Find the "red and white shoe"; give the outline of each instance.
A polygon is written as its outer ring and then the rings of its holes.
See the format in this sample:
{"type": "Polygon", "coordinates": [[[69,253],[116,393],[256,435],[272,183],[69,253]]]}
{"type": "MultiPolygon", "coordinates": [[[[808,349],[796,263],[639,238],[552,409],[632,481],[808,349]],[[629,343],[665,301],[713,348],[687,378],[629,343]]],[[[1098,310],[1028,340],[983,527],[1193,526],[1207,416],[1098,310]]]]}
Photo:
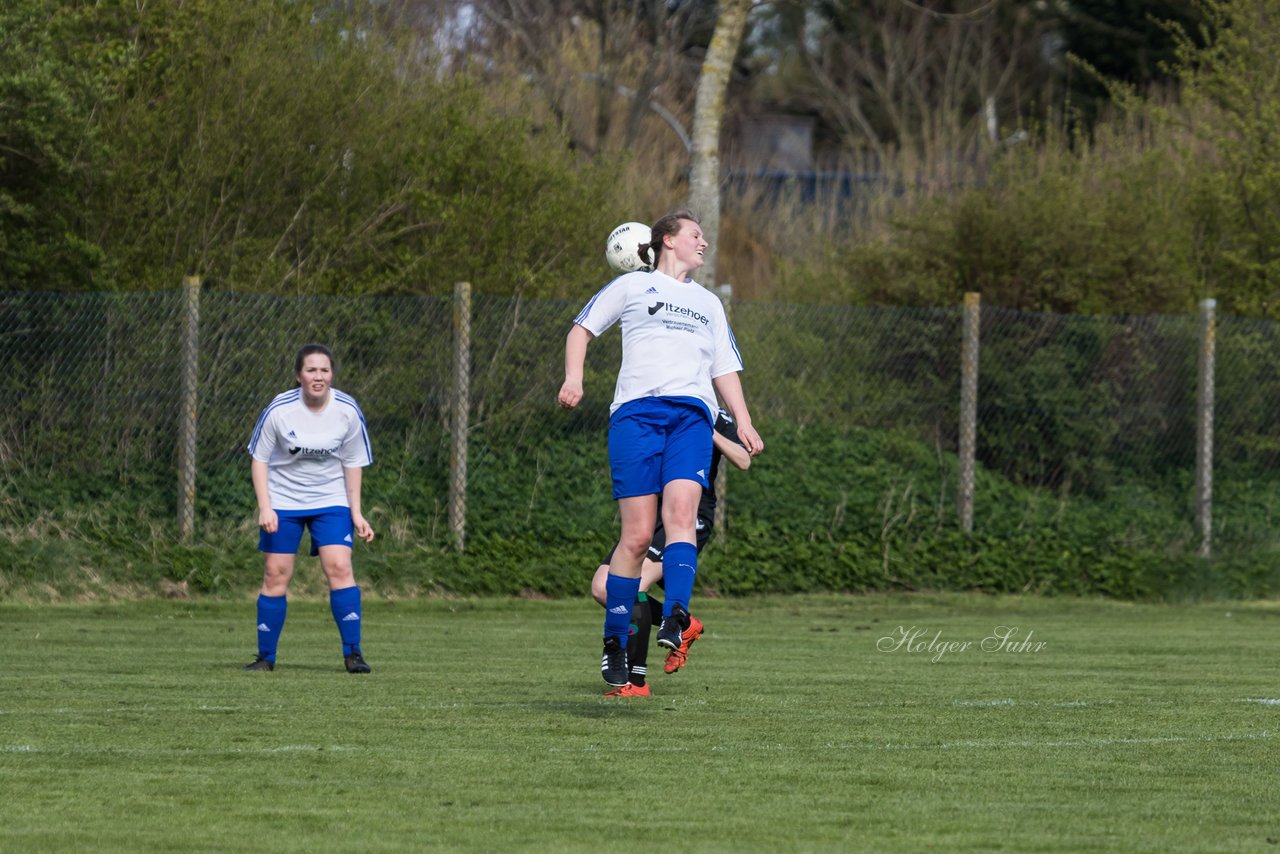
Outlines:
{"type": "Polygon", "coordinates": [[[651,693],[649,685],[638,686],[630,682],[622,686],[611,691],[605,693],[603,697],[650,697],[651,693]]]}
{"type": "Polygon", "coordinates": [[[697,618],[691,615],[688,627],[683,630],[681,643],[678,648],[669,652],[664,663],[664,672],[669,674],[677,671],[684,666],[687,662],[691,646],[700,636],[704,630],[704,624],[697,618]]]}

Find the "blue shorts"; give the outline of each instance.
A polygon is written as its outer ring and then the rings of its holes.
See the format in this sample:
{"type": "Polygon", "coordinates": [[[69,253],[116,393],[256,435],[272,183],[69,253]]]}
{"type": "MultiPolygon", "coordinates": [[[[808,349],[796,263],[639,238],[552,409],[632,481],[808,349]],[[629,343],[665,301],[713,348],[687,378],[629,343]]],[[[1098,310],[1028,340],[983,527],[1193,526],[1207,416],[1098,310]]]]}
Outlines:
{"type": "Polygon", "coordinates": [[[681,479],[693,480],[705,488],[712,455],[712,422],[704,405],[694,398],[642,398],[624,403],[611,417],[608,438],[608,451],[615,499],[661,493],[666,483],[681,479]]]}
{"type": "Polygon", "coordinates": [[[350,508],[345,506],[333,506],[311,510],[291,510],[277,511],[278,527],[275,533],[260,531],[259,550],[266,553],[281,554],[296,554],[301,540],[303,530],[309,528],[311,535],[311,555],[316,555],[320,546],[337,545],[353,547],[353,527],[350,508]]]}

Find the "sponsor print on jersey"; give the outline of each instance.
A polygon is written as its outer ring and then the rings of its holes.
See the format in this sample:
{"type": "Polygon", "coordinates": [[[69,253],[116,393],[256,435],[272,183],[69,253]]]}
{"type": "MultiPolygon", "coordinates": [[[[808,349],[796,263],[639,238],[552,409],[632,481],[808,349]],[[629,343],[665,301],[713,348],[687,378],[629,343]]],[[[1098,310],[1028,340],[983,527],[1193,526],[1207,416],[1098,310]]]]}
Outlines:
{"type": "Polygon", "coordinates": [[[648,313],[652,316],[665,309],[664,317],[670,315],[675,315],[680,318],[696,321],[705,326],[709,325],[710,319],[703,314],[694,309],[682,306],[678,306],[672,303],[657,302],[648,308],[648,313]]]}
{"type": "Polygon", "coordinates": [[[655,316],[662,324],[665,329],[672,331],[697,334],[710,327],[710,319],[696,310],[666,302],[660,301],[646,308],[651,317],[655,316]]]}
{"type": "Polygon", "coordinates": [[[336,449],[313,448],[307,448],[299,446],[289,448],[288,452],[290,456],[296,456],[301,452],[304,457],[316,457],[320,458],[332,456],[336,451],[336,449]]]}

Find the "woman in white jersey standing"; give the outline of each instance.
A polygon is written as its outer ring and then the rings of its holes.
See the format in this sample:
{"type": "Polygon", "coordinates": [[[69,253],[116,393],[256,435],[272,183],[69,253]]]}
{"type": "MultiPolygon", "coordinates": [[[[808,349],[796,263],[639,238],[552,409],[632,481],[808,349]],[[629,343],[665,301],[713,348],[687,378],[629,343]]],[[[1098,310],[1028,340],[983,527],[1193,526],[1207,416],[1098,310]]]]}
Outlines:
{"type": "Polygon", "coordinates": [[[294,570],[295,557],[304,529],[310,530],[312,555],[317,553],[329,583],[331,612],[340,632],[345,666],[348,673],[370,673],[361,651],[361,603],[352,568],[353,536],[371,543],[375,533],[363,515],[361,501],[362,469],[373,461],[365,419],[355,399],[331,386],[335,369],[332,353],[320,344],[307,344],[298,351],[295,361],[296,388],[276,396],[258,418],[248,449],[260,528],[259,549],[266,555],[263,583],[257,602],[258,655],[245,670],[274,670],[279,636],[285,621],[287,606],[286,592],[294,570]]]}
{"type": "Polygon", "coordinates": [[[753,457],[763,451],[763,441],[753,426],[738,376],[743,364],[719,298],[692,280],[708,246],[695,216],[684,210],[666,214],[651,227],[652,242],[641,249],[641,258],[654,269],[623,274],[601,289],[578,315],[566,339],[565,378],[557,398],[561,407],[572,408],[582,402],[585,355],[590,341],[616,323],[621,323],[623,356],[611,409],[608,443],[613,493],[619,504],[622,531],[607,574],[602,674],[606,683],[615,689],[629,682],[626,649],[632,606],[637,598],[642,564],[654,531],[661,494],[661,519],[667,535],[662,564],[666,595],[657,644],[678,651],[689,623],[689,605],[697,564],[696,513],[707,479],[717,392],[734,419],[743,445],[753,457]]]}

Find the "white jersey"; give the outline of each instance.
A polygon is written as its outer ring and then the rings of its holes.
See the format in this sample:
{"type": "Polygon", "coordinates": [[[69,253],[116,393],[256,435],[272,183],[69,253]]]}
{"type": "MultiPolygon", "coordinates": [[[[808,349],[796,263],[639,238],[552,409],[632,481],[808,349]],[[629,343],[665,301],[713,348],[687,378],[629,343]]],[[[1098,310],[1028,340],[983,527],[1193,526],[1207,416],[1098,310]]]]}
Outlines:
{"type": "Polygon", "coordinates": [[[696,282],[681,282],[661,272],[636,271],[620,276],[601,289],[574,320],[596,337],[620,320],[622,332],[622,360],[610,413],[628,401],[646,397],[692,397],[703,401],[710,419],[718,407],[712,379],[744,369],[742,360],[719,298],[696,282]]]}
{"type": "Polygon", "coordinates": [[[330,389],[330,401],[322,411],[316,413],[306,406],[300,386],[276,396],[261,413],[247,449],[254,460],[267,463],[269,496],[274,510],[309,510],[335,506],[348,506],[343,468],[356,468],[371,465],[372,455],[365,419],[354,398],[336,389],[330,389]]]}

